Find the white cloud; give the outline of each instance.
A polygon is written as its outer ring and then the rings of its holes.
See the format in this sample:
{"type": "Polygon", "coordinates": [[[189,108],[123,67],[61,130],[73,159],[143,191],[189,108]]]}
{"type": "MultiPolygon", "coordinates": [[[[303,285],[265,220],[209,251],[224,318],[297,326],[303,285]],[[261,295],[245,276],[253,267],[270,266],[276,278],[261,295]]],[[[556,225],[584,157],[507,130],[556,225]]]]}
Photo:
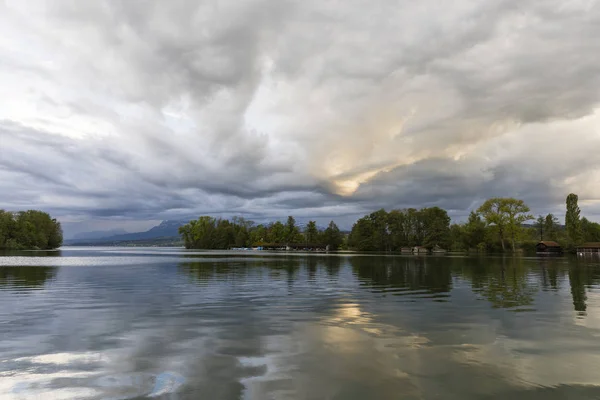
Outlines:
{"type": "Polygon", "coordinates": [[[599,3],[592,1],[460,1],[441,5],[433,0],[329,3],[307,1],[299,3],[270,0],[199,2],[184,0],[154,3],[139,0],[122,3],[7,1],[0,6],[0,202],[7,208],[41,207],[68,218],[114,218],[151,219],[202,213],[326,216],[359,214],[371,209],[436,204],[463,215],[474,202],[492,195],[521,196],[537,210],[560,212],[566,193],[577,192],[591,215],[599,215],[599,115],[600,78],[597,72],[600,20],[599,3]]]}

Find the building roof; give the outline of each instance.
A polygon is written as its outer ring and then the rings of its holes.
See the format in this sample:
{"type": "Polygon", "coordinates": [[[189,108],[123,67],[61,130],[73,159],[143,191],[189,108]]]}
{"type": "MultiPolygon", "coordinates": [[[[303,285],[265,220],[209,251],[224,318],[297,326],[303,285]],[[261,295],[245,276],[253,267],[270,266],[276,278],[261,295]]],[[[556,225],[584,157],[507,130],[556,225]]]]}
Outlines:
{"type": "Polygon", "coordinates": [[[557,242],[553,241],[541,241],[537,244],[543,244],[548,247],[560,247],[560,246],[557,242]]]}
{"type": "Polygon", "coordinates": [[[589,243],[585,243],[582,245],[578,246],[578,248],[600,248],[600,242],[587,242],[589,243]]]}

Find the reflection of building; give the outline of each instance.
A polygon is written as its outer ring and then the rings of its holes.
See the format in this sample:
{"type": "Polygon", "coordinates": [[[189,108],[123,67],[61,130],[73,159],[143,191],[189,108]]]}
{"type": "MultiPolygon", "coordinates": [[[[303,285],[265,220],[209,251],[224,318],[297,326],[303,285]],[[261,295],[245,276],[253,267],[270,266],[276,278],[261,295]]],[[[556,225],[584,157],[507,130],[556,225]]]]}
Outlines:
{"type": "Polygon", "coordinates": [[[549,255],[562,254],[562,249],[560,245],[556,242],[552,241],[540,241],[540,242],[536,244],[536,254],[543,255],[549,255]]]}
{"type": "Polygon", "coordinates": [[[589,242],[577,247],[577,253],[581,255],[588,254],[599,254],[600,256],[600,242],[589,242]]]}

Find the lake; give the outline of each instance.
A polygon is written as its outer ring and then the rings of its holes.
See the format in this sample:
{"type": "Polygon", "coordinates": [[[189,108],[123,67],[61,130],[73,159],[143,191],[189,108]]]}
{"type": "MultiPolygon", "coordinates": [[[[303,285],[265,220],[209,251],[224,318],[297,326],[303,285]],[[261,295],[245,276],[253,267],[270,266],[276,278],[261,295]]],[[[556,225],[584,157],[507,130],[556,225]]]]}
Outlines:
{"type": "Polygon", "coordinates": [[[200,252],[163,248],[65,248],[57,252],[29,252],[0,256],[0,399],[348,399],[600,399],[600,259],[546,258],[271,254],[259,252],[200,252]]]}

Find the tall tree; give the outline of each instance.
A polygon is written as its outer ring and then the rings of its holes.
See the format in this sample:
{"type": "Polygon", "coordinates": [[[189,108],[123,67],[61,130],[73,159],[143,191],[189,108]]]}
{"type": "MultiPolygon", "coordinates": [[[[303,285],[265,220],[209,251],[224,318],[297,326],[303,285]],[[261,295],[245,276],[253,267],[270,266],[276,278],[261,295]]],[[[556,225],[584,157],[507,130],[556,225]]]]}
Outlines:
{"type": "Polygon", "coordinates": [[[286,227],[279,220],[269,226],[269,242],[272,243],[281,244],[285,242],[286,238],[286,227]]]}
{"type": "Polygon", "coordinates": [[[485,201],[479,208],[477,212],[482,215],[488,225],[496,226],[503,251],[505,251],[505,234],[506,226],[508,222],[506,213],[504,213],[502,207],[504,202],[502,198],[492,198],[485,201]]]}
{"type": "Polygon", "coordinates": [[[337,250],[341,245],[343,241],[343,236],[338,227],[334,222],[335,221],[330,221],[329,225],[324,231],[322,236],[322,240],[323,244],[328,245],[331,250],[337,250]]]}
{"type": "Polygon", "coordinates": [[[288,244],[291,243],[298,241],[300,232],[298,227],[296,226],[296,222],[293,216],[288,216],[288,218],[285,227],[285,240],[288,244]]]}
{"type": "Polygon", "coordinates": [[[547,240],[557,241],[558,236],[558,219],[551,213],[545,216],[543,228],[544,236],[547,240]]]}
{"type": "Polygon", "coordinates": [[[249,235],[250,239],[250,245],[258,245],[263,244],[269,240],[269,235],[267,227],[262,224],[258,224],[254,229],[250,230],[249,235]]]}
{"type": "Polygon", "coordinates": [[[486,233],[485,226],[485,222],[482,220],[481,215],[472,210],[465,226],[465,234],[466,248],[468,249],[481,248],[485,243],[485,237],[486,233]]]}
{"type": "Polygon", "coordinates": [[[315,244],[318,240],[319,232],[315,221],[309,221],[305,229],[304,234],[306,243],[313,244],[315,244]]]}
{"type": "Polygon", "coordinates": [[[567,235],[571,244],[576,245],[580,244],[582,241],[582,234],[580,216],[580,210],[578,204],[578,195],[572,193],[567,196],[566,201],[566,208],[565,223],[566,227],[567,235]]]}
{"type": "Polygon", "coordinates": [[[545,222],[545,218],[541,215],[540,214],[536,220],[535,226],[539,234],[540,241],[543,241],[544,239],[544,234],[545,228],[544,230],[545,222]]]}
{"type": "Polygon", "coordinates": [[[367,217],[371,220],[373,231],[372,237],[375,250],[382,251],[389,251],[389,239],[388,218],[388,214],[383,208],[377,211],[372,213],[367,217]]]}
{"type": "Polygon", "coordinates": [[[374,232],[373,223],[369,216],[366,216],[356,221],[352,228],[349,238],[348,242],[349,246],[357,250],[362,251],[372,251],[377,250],[374,245],[374,232]]]}
{"type": "Polygon", "coordinates": [[[402,247],[406,247],[409,246],[409,228],[407,222],[407,217],[406,213],[400,210],[393,210],[388,213],[388,218],[389,240],[392,251],[400,251],[402,247]]]}
{"type": "Polygon", "coordinates": [[[529,214],[530,208],[521,200],[510,198],[504,199],[503,211],[508,215],[508,220],[507,231],[510,237],[513,252],[516,252],[516,241],[520,239],[523,232],[523,228],[522,226],[526,221],[534,219],[533,215],[529,214]]]}
{"type": "Polygon", "coordinates": [[[438,207],[423,208],[420,213],[420,218],[422,223],[424,234],[423,246],[430,248],[438,246],[446,248],[450,243],[450,218],[445,210],[438,207]]]}
{"type": "Polygon", "coordinates": [[[488,225],[492,225],[496,227],[502,247],[505,252],[505,242],[506,238],[510,239],[512,246],[512,250],[516,252],[516,242],[522,234],[522,224],[527,221],[533,219],[533,215],[529,214],[530,208],[521,200],[510,198],[493,198],[488,200],[477,210],[485,219],[488,225]]]}

